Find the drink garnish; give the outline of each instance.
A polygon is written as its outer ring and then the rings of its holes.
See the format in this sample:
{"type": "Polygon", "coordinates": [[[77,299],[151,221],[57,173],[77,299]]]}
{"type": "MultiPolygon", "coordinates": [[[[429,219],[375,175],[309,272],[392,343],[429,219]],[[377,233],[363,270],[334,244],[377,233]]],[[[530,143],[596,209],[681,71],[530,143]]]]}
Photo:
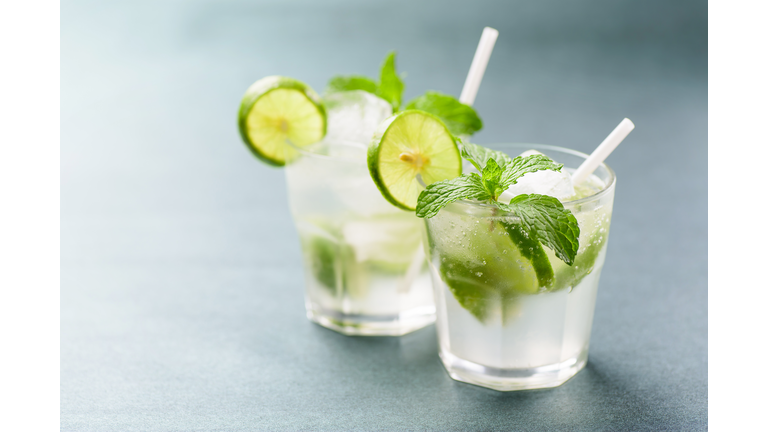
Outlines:
{"type": "Polygon", "coordinates": [[[394,112],[398,111],[402,102],[402,96],[405,86],[401,77],[397,74],[395,64],[396,52],[390,52],[385,59],[380,70],[380,74],[378,82],[370,78],[359,75],[338,75],[331,78],[326,88],[326,93],[346,91],[361,90],[371,93],[389,102],[392,106],[394,112]]]}
{"type": "Polygon", "coordinates": [[[394,205],[406,210],[415,210],[419,194],[422,188],[418,181],[418,175],[427,184],[460,176],[462,169],[461,156],[454,137],[442,122],[435,116],[426,112],[417,110],[406,110],[398,113],[383,122],[375,132],[369,148],[367,160],[371,177],[385,199],[394,205]]]}
{"type": "Polygon", "coordinates": [[[461,142],[461,155],[474,165],[480,173],[463,174],[455,178],[436,182],[429,185],[420,194],[417,201],[416,211],[417,217],[430,218],[436,215],[448,204],[461,200],[475,200],[487,203],[506,213],[510,213],[520,219],[519,227],[528,238],[532,239],[553,250],[557,257],[572,266],[579,247],[579,236],[580,232],[577,221],[570,210],[566,209],[558,199],[547,195],[531,194],[523,194],[516,196],[507,204],[497,201],[500,194],[526,173],[542,170],[560,171],[564,165],[555,163],[544,155],[519,156],[513,159],[494,151],[474,144],[461,142]]]}
{"type": "Polygon", "coordinates": [[[444,122],[449,131],[455,135],[471,135],[482,129],[483,125],[482,121],[474,109],[470,106],[462,103],[457,99],[452,96],[433,91],[427,91],[426,93],[412,100],[406,105],[406,109],[416,109],[428,112],[437,116],[444,122]]]}
{"type": "Polygon", "coordinates": [[[270,165],[282,166],[290,159],[292,148],[285,143],[289,141],[300,148],[321,140],[326,132],[326,112],[319,96],[309,86],[292,78],[277,76],[270,76],[258,80],[248,88],[242,99],[238,115],[238,126],[242,139],[255,156],[270,165]]]}
{"type": "MultiPolygon", "coordinates": [[[[482,121],[472,106],[461,102],[455,97],[435,91],[428,91],[405,104],[404,110],[416,109],[427,112],[436,116],[443,122],[451,133],[455,135],[471,135],[482,129],[483,125],[482,121]]],[[[390,52],[387,56],[381,67],[378,81],[361,75],[340,75],[332,77],[326,88],[326,93],[361,90],[371,93],[387,101],[392,105],[394,114],[402,108],[402,96],[405,86],[401,76],[397,73],[395,65],[396,52],[390,52]]]]}

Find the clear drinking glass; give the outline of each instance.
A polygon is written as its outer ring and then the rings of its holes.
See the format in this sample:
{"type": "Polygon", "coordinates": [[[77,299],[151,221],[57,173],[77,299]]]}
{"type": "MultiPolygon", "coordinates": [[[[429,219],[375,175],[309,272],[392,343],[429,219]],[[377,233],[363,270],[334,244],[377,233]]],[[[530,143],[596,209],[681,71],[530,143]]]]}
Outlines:
{"type": "Polygon", "coordinates": [[[293,147],[295,158],[285,166],[289,203],[302,246],[306,284],[306,307],[308,318],[326,327],[348,335],[403,335],[434,322],[435,312],[432,287],[425,261],[422,240],[423,223],[413,213],[398,209],[384,199],[370,177],[367,165],[367,144],[325,140],[303,148],[293,147]]]}
{"type": "MultiPolygon", "coordinates": [[[[580,226],[579,249],[573,266],[568,266],[544,247],[554,272],[554,282],[545,287],[540,287],[533,267],[521,255],[511,239],[519,219],[490,205],[462,200],[447,206],[431,219],[426,219],[426,235],[427,255],[435,292],[440,359],[453,379],[503,391],[552,387],[560,385],[573,376],[586,365],[598,281],[605,259],[616,179],[612,170],[603,163],[587,181],[576,187],[578,199],[563,203],[576,217],[580,226]]],[[[588,155],[568,149],[537,144],[505,144],[486,146],[514,157],[527,150],[534,149],[561,163],[572,173],[588,155]]]]}

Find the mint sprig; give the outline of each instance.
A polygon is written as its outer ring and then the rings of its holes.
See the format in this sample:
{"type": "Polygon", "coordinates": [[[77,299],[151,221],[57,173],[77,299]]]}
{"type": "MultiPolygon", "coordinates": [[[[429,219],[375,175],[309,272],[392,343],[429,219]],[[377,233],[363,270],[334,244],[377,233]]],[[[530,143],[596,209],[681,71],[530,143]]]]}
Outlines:
{"type": "Polygon", "coordinates": [[[416,210],[416,216],[423,218],[430,218],[436,215],[443,208],[453,202],[464,199],[471,199],[482,201],[496,202],[499,196],[507,188],[502,186],[501,180],[504,172],[492,157],[483,169],[482,176],[476,173],[464,174],[456,178],[432,183],[419,195],[416,210]]]}
{"type": "Polygon", "coordinates": [[[503,211],[512,213],[521,219],[520,227],[526,236],[553,250],[556,256],[569,265],[573,265],[579,246],[578,240],[580,232],[577,221],[570,210],[566,209],[558,199],[547,195],[531,194],[517,195],[507,205],[498,201],[499,196],[510,186],[527,173],[542,170],[560,171],[564,165],[555,163],[544,155],[511,158],[489,149],[469,143],[462,143],[461,155],[473,164],[480,173],[463,174],[459,177],[430,184],[418,197],[416,215],[422,218],[430,218],[438,214],[440,210],[449,204],[462,199],[485,201],[503,211]],[[497,162],[496,158],[501,159],[501,164],[497,162]]]}
{"type": "Polygon", "coordinates": [[[576,219],[570,210],[565,209],[562,203],[556,198],[547,195],[531,194],[522,194],[514,197],[509,204],[493,203],[501,209],[513,213],[520,218],[523,230],[533,239],[538,241],[555,252],[555,255],[567,264],[572,266],[579,247],[579,240],[580,230],[576,219]]]}
{"type": "MultiPolygon", "coordinates": [[[[338,92],[361,90],[368,92],[385,100],[391,104],[394,113],[398,112],[402,106],[405,109],[416,109],[430,113],[441,119],[453,135],[471,135],[482,129],[483,123],[476,111],[470,106],[462,103],[453,96],[434,91],[428,91],[424,94],[413,99],[403,106],[403,94],[405,85],[401,76],[396,69],[396,55],[394,51],[389,53],[382,64],[378,81],[361,75],[338,75],[331,78],[326,87],[326,94],[338,92]]],[[[502,167],[500,159],[496,159],[502,167]]]]}
{"type": "Polygon", "coordinates": [[[419,196],[416,209],[417,217],[427,218],[434,217],[444,206],[461,199],[473,199],[495,203],[503,192],[525,174],[541,170],[549,170],[560,171],[564,165],[555,163],[544,155],[535,155],[524,157],[518,156],[514,160],[505,155],[506,159],[502,158],[503,168],[493,156],[493,150],[479,151],[477,144],[467,145],[465,142],[462,146],[462,156],[473,164],[476,168],[482,172],[482,177],[475,173],[463,174],[456,179],[447,180],[434,183],[426,187],[419,196]]]}
{"type": "Polygon", "coordinates": [[[326,87],[326,93],[361,90],[371,93],[389,102],[392,105],[394,113],[398,111],[402,103],[402,96],[405,86],[401,78],[396,71],[395,62],[396,52],[390,52],[385,59],[381,67],[379,80],[377,82],[370,78],[359,75],[338,75],[331,78],[326,87]]]}
{"type": "Polygon", "coordinates": [[[402,100],[402,95],[405,87],[404,83],[396,71],[395,62],[396,52],[390,52],[382,65],[380,72],[380,80],[376,95],[389,102],[392,106],[395,112],[399,110],[402,100]]]}
{"type": "Polygon", "coordinates": [[[412,100],[407,104],[406,109],[416,109],[428,112],[440,118],[452,134],[457,135],[471,135],[482,129],[483,125],[482,121],[474,109],[470,106],[462,103],[454,97],[434,91],[428,91],[424,94],[412,100]]]}
{"type": "Polygon", "coordinates": [[[497,151],[456,138],[458,142],[459,140],[461,156],[473,164],[473,165],[478,171],[482,172],[489,159],[493,158],[500,167],[504,168],[512,162],[511,158],[503,152],[497,151]]]}

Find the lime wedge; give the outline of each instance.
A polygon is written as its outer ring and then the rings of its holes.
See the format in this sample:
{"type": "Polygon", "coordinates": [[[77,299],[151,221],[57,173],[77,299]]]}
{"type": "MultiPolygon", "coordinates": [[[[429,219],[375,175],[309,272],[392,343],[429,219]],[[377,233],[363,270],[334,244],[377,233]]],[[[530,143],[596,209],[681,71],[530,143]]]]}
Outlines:
{"type": "MultiPolygon", "coordinates": [[[[539,272],[539,264],[526,257],[521,248],[522,244],[511,238],[508,229],[509,224],[497,221],[490,221],[479,223],[474,218],[448,212],[441,212],[439,216],[425,220],[428,226],[427,233],[430,254],[438,262],[440,275],[460,305],[476,317],[480,322],[488,323],[498,319],[506,323],[517,314],[520,296],[534,294],[540,291],[539,282],[547,272],[543,271],[539,272]]],[[[552,273],[551,266],[548,273],[552,273]]]]}
{"type": "Polygon", "coordinates": [[[256,157],[269,164],[282,167],[292,154],[291,147],[285,143],[289,141],[299,147],[307,146],[322,139],[326,132],[326,112],[319,96],[307,85],[294,79],[278,76],[270,76],[258,80],[248,88],[242,99],[238,117],[238,124],[241,137],[256,157]]]}
{"type": "Polygon", "coordinates": [[[423,111],[415,110],[405,110],[389,118],[380,124],[373,136],[368,153],[368,165],[372,178],[384,197],[395,206],[408,210],[415,210],[418,196],[422,188],[417,179],[419,173],[426,185],[442,180],[458,177],[462,171],[462,163],[459,149],[453,137],[444,124],[436,117],[423,111]]]}

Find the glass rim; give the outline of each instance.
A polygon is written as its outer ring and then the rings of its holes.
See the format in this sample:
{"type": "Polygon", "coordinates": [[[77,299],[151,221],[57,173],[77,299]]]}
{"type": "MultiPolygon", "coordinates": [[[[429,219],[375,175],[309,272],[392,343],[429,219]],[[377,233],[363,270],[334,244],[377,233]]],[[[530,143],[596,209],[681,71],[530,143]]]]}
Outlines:
{"type": "Polygon", "coordinates": [[[335,139],[326,139],[325,138],[307,145],[303,147],[297,145],[286,139],[285,143],[294,150],[303,155],[313,157],[325,159],[343,160],[359,162],[359,158],[351,156],[329,155],[319,153],[308,148],[324,142],[343,145],[343,146],[356,148],[362,150],[366,155],[368,146],[365,144],[354,141],[335,139]]]}
{"type": "MultiPolygon", "coordinates": [[[[607,172],[609,176],[604,187],[599,191],[586,197],[574,200],[565,201],[561,201],[563,205],[576,206],[598,200],[609,193],[614,188],[616,181],[616,175],[612,168],[604,162],[597,166],[604,168],[607,172]]],[[[510,147],[532,149],[552,150],[577,156],[581,158],[586,159],[589,155],[579,151],[563,147],[545,144],[527,143],[493,143],[489,144],[480,145],[491,148],[496,147],[510,147]]],[[[491,204],[466,200],[459,200],[452,204],[460,204],[479,208],[498,209],[491,204]]]]}

